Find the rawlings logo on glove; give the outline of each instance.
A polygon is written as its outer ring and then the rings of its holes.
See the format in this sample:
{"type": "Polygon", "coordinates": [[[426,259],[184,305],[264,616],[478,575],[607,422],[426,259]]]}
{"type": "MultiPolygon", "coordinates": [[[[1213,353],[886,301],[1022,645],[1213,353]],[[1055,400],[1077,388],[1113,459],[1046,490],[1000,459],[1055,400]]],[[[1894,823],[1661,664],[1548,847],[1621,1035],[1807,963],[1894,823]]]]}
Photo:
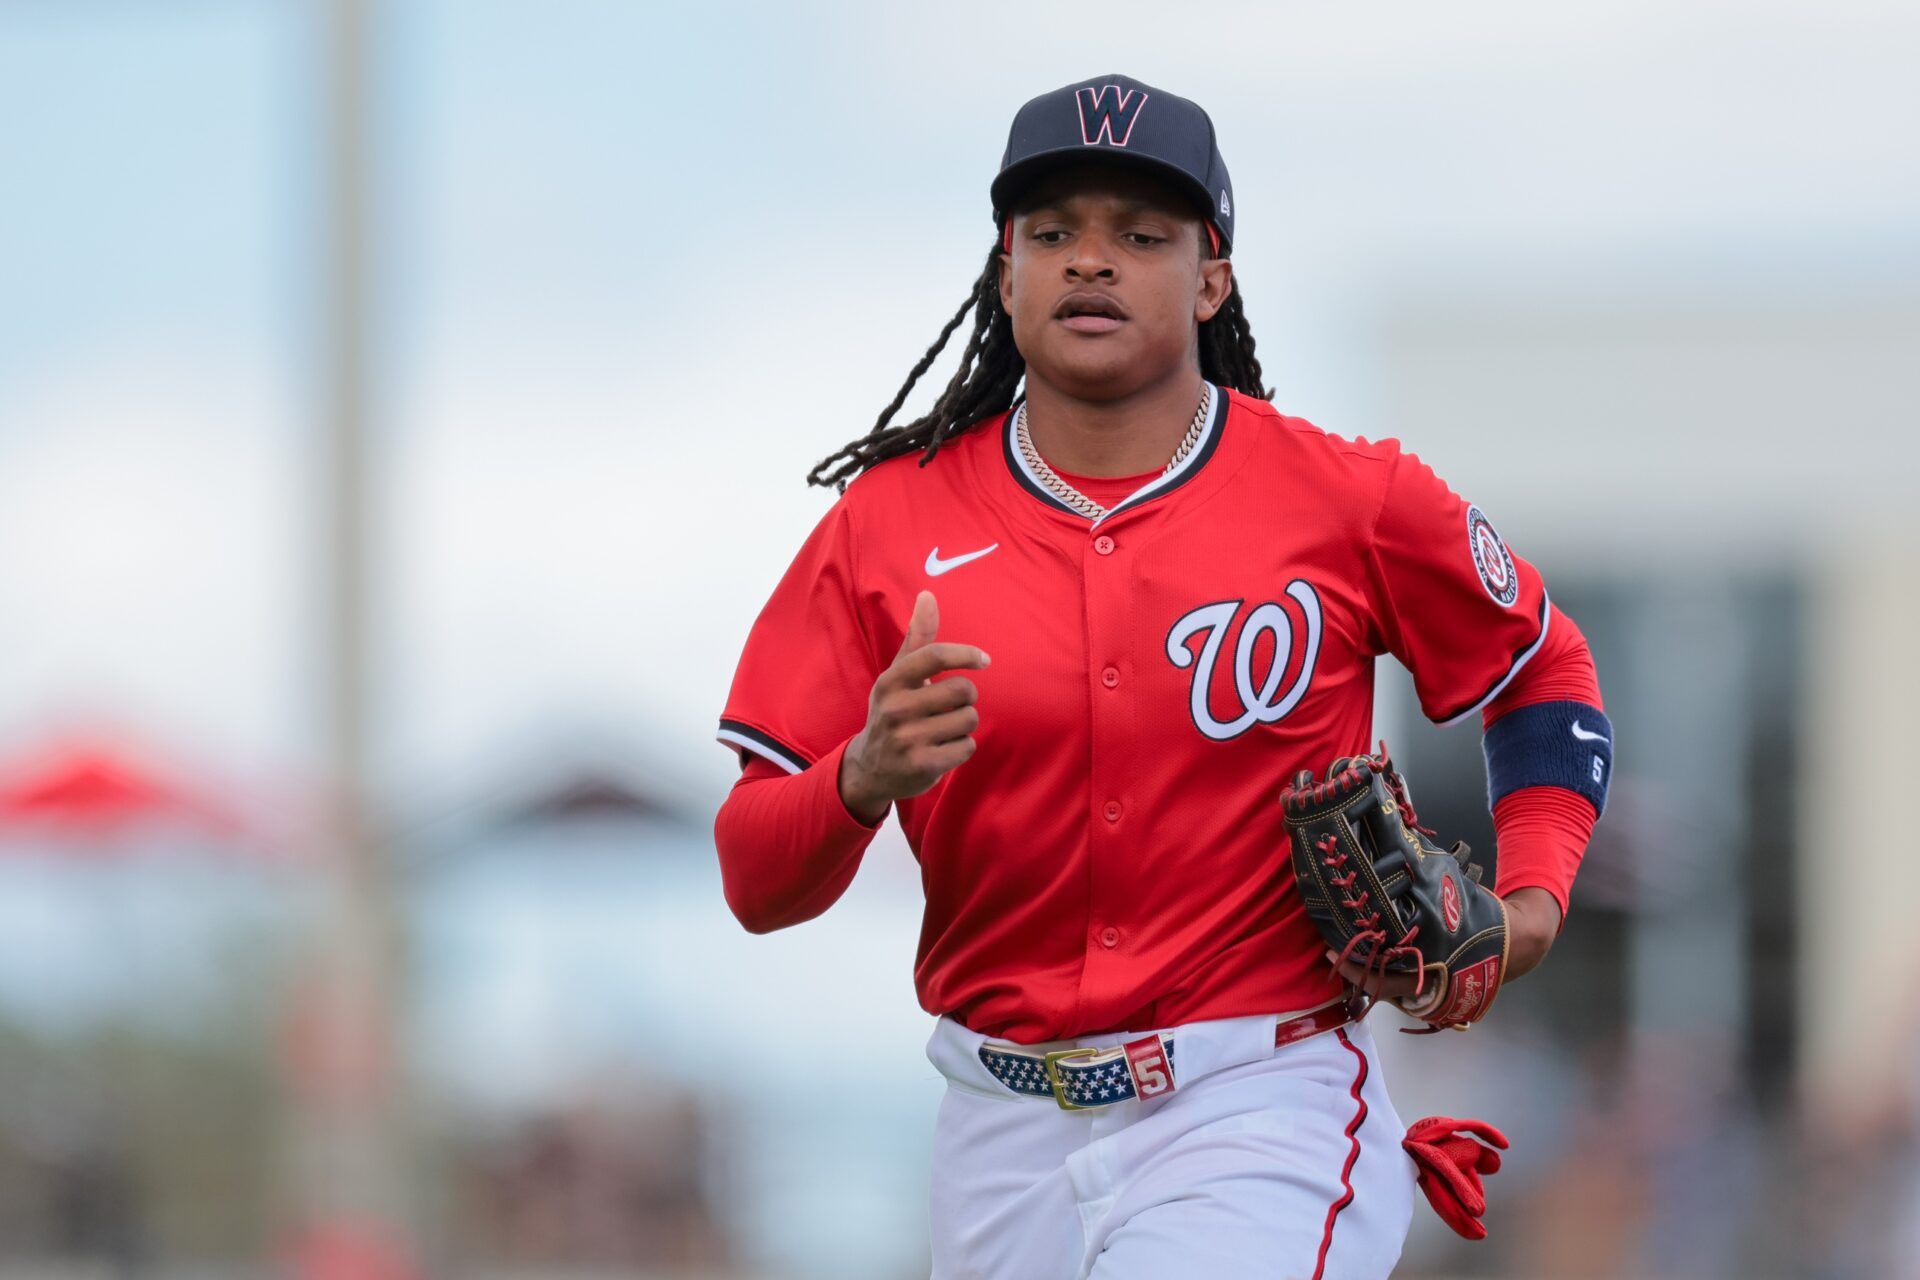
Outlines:
{"type": "Polygon", "coordinates": [[[1418,822],[1402,779],[1394,772],[1383,743],[1379,754],[1337,759],[1322,780],[1303,770],[1281,793],[1283,815],[1290,833],[1292,866],[1307,911],[1343,966],[1352,961],[1373,974],[1417,974],[1416,994],[1396,1002],[1406,1013],[1430,1024],[1428,1029],[1465,1028],[1489,1010],[1505,974],[1508,938],[1505,905],[1481,884],[1464,842],[1444,851],[1418,822]]]}

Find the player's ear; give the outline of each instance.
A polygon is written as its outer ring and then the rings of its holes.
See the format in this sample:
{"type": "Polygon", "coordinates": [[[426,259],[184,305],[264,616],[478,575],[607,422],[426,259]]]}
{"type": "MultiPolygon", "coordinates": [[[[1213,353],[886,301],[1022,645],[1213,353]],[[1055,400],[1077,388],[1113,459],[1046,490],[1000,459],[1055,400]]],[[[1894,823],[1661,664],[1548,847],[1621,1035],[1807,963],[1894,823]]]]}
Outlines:
{"type": "Polygon", "coordinates": [[[1011,245],[1012,215],[1011,214],[1003,225],[1002,240],[1002,249],[998,256],[998,284],[1002,309],[1010,313],[1012,290],[1011,245]]]}
{"type": "Polygon", "coordinates": [[[1203,323],[1211,319],[1220,309],[1231,294],[1232,284],[1232,269],[1230,260],[1225,258],[1210,258],[1201,260],[1195,307],[1196,321],[1203,323]]]}

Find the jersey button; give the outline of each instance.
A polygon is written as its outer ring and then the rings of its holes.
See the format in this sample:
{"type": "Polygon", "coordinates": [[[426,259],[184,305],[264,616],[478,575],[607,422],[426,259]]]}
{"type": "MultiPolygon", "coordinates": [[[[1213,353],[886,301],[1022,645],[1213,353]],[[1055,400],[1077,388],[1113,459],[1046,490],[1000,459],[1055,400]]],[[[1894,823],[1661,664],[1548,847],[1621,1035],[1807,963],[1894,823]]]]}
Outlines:
{"type": "Polygon", "coordinates": [[[1110,536],[1101,535],[1095,539],[1093,546],[1097,553],[1103,556],[1111,554],[1115,548],[1115,542],[1110,536]]]}
{"type": "Polygon", "coordinates": [[[1120,674],[1117,668],[1109,666],[1104,669],[1101,679],[1104,685],[1110,689],[1116,687],[1120,679],[1120,674]]]}
{"type": "Polygon", "coordinates": [[[1110,926],[1101,930],[1099,937],[1101,944],[1109,949],[1117,946],[1120,940],[1120,931],[1110,926]]]}
{"type": "Polygon", "coordinates": [[[1121,815],[1122,808],[1119,802],[1110,800],[1105,804],[1103,812],[1107,822],[1117,822],[1121,815]]]}

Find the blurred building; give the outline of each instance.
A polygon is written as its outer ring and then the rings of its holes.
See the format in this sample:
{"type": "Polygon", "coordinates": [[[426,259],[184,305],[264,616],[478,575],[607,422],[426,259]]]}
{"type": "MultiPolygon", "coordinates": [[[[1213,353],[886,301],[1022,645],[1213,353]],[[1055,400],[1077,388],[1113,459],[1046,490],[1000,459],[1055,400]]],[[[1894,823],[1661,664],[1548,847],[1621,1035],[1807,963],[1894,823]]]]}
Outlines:
{"type": "MultiPolygon", "coordinates": [[[[1575,888],[1573,916],[1549,966],[1510,994],[1505,1016],[1548,1036],[1591,1073],[1575,1095],[1507,1060],[1500,1042],[1405,1049],[1397,1066],[1419,1073],[1448,1050],[1522,1086],[1501,1108],[1537,1148],[1515,1162],[1553,1172],[1498,1188],[1522,1228],[1505,1265],[1559,1275],[1899,1274],[1900,1254],[1855,1248],[1836,1263],[1835,1239],[1893,1241],[1920,1201],[1887,1202],[1879,1138],[1855,1145],[1838,1134],[1911,1130],[1913,1005],[1886,1001],[1880,977],[1909,982],[1920,959],[1901,926],[1896,845],[1837,820],[1886,768],[1903,777],[1920,755],[1898,728],[1920,715],[1920,680],[1902,656],[1916,620],[1910,585],[1920,579],[1920,511],[1910,499],[1920,472],[1920,389],[1905,354],[1920,347],[1920,304],[1789,298],[1737,305],[1672,294],[1671,282],[1628,293],[1616,280],[1605,294],[1416,306],[1386,328],[1379,356],[1388,424],[1496,517],[1505,536],[1545,570],[1555,597],[1590,639],[1621,752],[1608,810],[1575,888]],[[1852,1179],[1822,1194],[1862,1208],[1848,1232],[1808,1231],[1802,1175],[1837,1147],[1861,1153],[1852,1179]]],[[[1396,679],[1397,720],[1428,819],[1491,850],[1476,725],[1428,729],[1396,679]]],[[[1502,1274],[1499,1250],[1469,1255],[1477,1274],[1502,1274]]]]}

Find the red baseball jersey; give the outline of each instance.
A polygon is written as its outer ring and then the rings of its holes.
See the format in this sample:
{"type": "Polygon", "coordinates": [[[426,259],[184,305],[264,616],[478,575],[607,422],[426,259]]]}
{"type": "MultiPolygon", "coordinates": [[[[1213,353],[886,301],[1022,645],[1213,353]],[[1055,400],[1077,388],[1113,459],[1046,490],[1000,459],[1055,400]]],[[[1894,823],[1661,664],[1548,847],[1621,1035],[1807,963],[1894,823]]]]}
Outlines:
{"type": "Polygon", "coordinates": [[[989,1035],[1026,1042],[1316,1006],[1341,992],[1294,888],[1277,792],[1290,775],[1370,746],[1375,658],[1391,652],[1411,670],[1424,713],[1437,722],[1459,720],[1488,702],[1543,643],[1550,609],[1539,573],[1505,546],[1491,522],[1394,441],[1343,440],[1257,400],[1217,388],[1205,433],[1183,462],[1091,521],[1051,495],[1021,458],[1005,413],[949,441],[925,468],[914,455],[884,462],[856,478],[807,539],[751,630],[721,721],[720,740],[797,773],[864,728],[872,683],[897,654],[917,592],[929,588],[939,601],[939,639],[974,644],[991,654],[991,667],[966,673],[979,686],[977,753],[896,811],[921,868],[926,904],[914,976],[922,1007],[989,1035]]]}

